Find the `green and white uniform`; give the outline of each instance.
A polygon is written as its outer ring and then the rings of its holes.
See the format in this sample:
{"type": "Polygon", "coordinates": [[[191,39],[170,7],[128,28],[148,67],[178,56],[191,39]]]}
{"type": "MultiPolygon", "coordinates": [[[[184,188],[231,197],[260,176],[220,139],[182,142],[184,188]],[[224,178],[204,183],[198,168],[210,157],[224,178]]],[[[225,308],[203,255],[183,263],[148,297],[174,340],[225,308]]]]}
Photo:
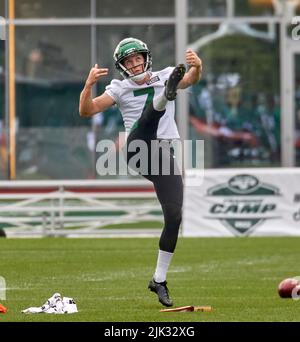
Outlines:
{"type": "MultiPolygon", "coordinates": [[[[139,85],[129,78],[122,80],[112,80],[110,84],[106,88],[105,92],[114,100],[119,108],[123,118],[125,129],[128,135],[134,124],[140,117],[146,105],[152,102],[154,96],[155,96],[162,92],[164,88],[165,82],[169,77],[174,68],[172,67],[168,67],[160,71],[154,72],[150,72],[150,82],[139,85]]],[[[160,118],[157,134],[157,139],[178,139],[179,135],[176,123],[174,118],[175,110],[175,105],[174,101],[168,101],[166,108],[166,113],[160,118]]]]}
{"type": "MultiPolygon", "coordinates": [[[[176,246],[181,218],[182,205],[183,201],[183,185],[182,178],[178,170],[173,150],[168,140],[178,139],[179,135],[174,117],[175,111],[175,105],[174,101],[166,101],[166,107],[158,110],[154,108],[154,103],[165,93],[165,83],[170,77],[174,69],[173,67],[168,67],[160,71],[152,72],[152,59],[150,51],[145,43],[135,38],[126,38],[119,43],[115,50],[114,54],[115,66],[124,78],[124,80],[112,80],[110,84],[106,88],[105,93],[109,95],[115,102],[119,108],[123,117],[124,124],[127,134],[127,142],[124,148],[126,152],[126,160],[129,167],[130,162],[136,155],[137,151],[129,148],[131,144],[142,140],[147,144],[148,148],[145,152],[148,163],[145,171],[136,170],[144,177],[152,182],[163,211],[164,219],[164,227],[159,242],[159,250],[168,255],[172,255],[176,246]],[[136,53],[144,55],[144,65],[143,72],[136,75],[131,73],[130,69],[127,69],[124,64],[124,60],[129,56],[136,53]],[[151,142],[158,139],[162,139],[163,146],[154,152],[158,158],[152,160],[152,153],[154,149],[151,142]],[[147,73],[150,75],[150,81],[139,86],[135,81],[140,81],[144,79],[147,73]],[[170,167],[170,173],[166,175],[162,172],[162,166],[166,162],[170,167]],[[151,172],[153,165],[158,166],[158,174],[151,172]]],[[[130,166],[134,168],[135,164],[130,166]]]]}

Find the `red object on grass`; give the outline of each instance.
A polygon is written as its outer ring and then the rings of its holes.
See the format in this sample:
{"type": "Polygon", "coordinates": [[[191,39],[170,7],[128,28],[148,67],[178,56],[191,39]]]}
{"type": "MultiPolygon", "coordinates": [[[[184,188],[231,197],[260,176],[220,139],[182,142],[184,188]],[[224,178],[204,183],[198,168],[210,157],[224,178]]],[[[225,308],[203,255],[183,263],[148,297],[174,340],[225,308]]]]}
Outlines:
{"type": "Polygon", "coordinates": [[[187,312],[200,311],[204,312],[205,311],[212,311],[212,307],[210,306],[184,306],[175,308],[167,309],[161,309],[160,312],[187,312]]]}
{"type": "Polygon", "coordinates": [[[6,313],[7,312],[7,308],[5,307],[0,303],[0,313],[6,313]]]}
{"type": "Polygon", "coordinates": [[[281,298],[291,298],[292,296],[293,289],[300,284],[299,280],[292,278],[287,278],[280,282],[280,283],[278,287],[278,293],[281,298]]]}

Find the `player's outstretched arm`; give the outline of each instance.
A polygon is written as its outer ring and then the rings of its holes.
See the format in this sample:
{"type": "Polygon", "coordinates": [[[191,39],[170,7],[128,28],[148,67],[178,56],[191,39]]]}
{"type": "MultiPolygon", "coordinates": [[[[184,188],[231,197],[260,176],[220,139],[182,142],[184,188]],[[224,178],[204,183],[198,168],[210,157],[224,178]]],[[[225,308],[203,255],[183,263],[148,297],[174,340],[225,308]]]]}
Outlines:
{"type": "Polygon", "coordinates": [[[186,49],[186,62],[189,67],[189,69],[182,79],[178,85],[179,90],[180,89],[184,89],[194,84],[195,84],[200,80],[202,72],[202,62],[197,53],[190,49],[186,49]]]}
{"type": "Polygon", "coordinates": [[[99,68],[97,63],[95,66],[91,69],[87,79],[84,87],[80,95],[79,112],[81,116],[85,117],[89,117],[97,113],[104,111],[116,103],[114,101],[110,96],[105,93],[93,99],[92,96],[92,87],[102,76],[106,76],[108,73],[108,68],[99,68]]]}

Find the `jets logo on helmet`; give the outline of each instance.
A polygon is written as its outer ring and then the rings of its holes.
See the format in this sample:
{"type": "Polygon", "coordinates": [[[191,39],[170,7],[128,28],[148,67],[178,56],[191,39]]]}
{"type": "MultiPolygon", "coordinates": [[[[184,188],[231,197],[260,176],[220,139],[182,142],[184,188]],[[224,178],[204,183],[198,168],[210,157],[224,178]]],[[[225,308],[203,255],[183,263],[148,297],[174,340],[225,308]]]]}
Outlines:
{"type": "Polygon", "coordinates": [[[129,78],[135,81],[143,79],[148,71],[151,71],[152,63],[152,57],[150,51],[145,43],[138,39],[134,38],[126,38],[121,41],[117,46],[114,52],[115,65],[117,69],[121,74],[125,78],[129,78]],[[144,71],[137,75],[132,74],[123,64],[125,58],[136,53],[142,54],[144,58],[144,71]]]}

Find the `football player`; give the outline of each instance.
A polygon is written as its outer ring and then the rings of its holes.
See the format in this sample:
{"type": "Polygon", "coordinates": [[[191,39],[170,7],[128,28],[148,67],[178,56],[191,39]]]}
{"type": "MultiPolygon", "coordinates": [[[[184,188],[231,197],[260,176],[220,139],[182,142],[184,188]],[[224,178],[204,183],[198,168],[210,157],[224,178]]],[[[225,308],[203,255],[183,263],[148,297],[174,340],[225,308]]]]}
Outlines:
{"type": "Polygon", "coordinates": [[[135,141],[144,141],[148,147],[148,164],[146,172],[139,173],[152,182],[161,205],[164,217],[164,227],[159,242],[159,248],[156,268],[153,277],[149,283],[148,288],[157,294],[160,302],[167,307],[173,305],[167,286],[167,272],[176,246],[180,224],[182,218],[183,188],[182,177],[174,159],[174,151],[171,146],[172,140],[180,138],[174,118],[177,89],[184,89],[196,83],[200,80],[202,69],[202,62],[196,53],[190,49],[186,49],[186,63],[188,67],[187,72],[184,64],[180,64],[175,67],[168,67],[159,71],[152,71],[152,58],[151,53],[144,41],[134,38],[126,38],[119,43],[114,52],[115,66],[124,79],[120,80],[113,79],[100,96],[92,98],[92,86],[102,77],[108,75],[108,69],[96,65],[91,69],[80,97],[80,116],[88,117],[103,111],[116,104],[119,108],[122,115],[127,136],[127,162],[131,168],[130,159],[135,156],[137,152],[129,151],[128,146],[135,141]],[[159,156],[158,160],[162,164],[166,159],[170,165],[170,173],[165,175],[160,166],[158,174],[151,174],[151,144],[154,140],[162,143],[158,151],[159,156]]]}

